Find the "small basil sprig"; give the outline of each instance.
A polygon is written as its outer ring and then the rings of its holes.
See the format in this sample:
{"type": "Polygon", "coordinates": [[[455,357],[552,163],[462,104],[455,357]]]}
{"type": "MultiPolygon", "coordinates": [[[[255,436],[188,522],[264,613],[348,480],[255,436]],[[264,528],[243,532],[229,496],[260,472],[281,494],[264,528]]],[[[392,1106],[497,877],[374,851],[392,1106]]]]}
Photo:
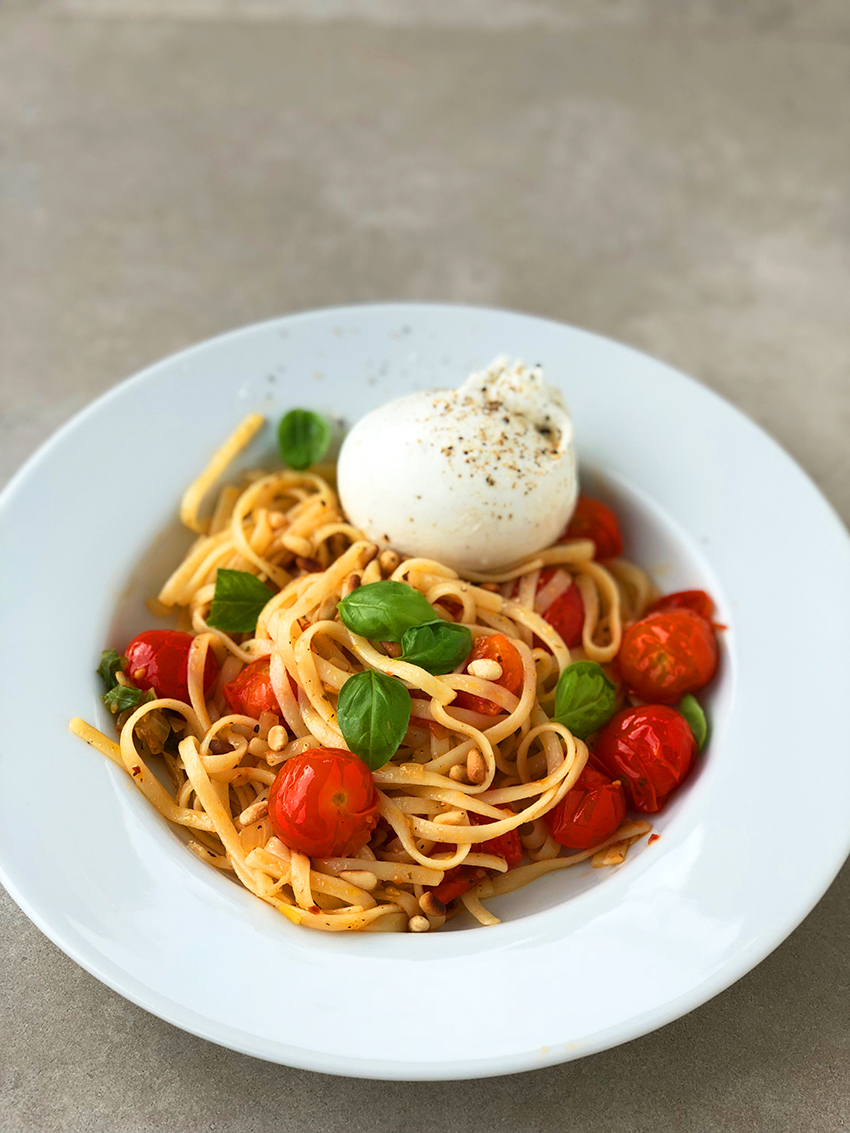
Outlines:
{"type": "Polygon", "coordinates": [[[554,720],[565,725],[574,736],[584,739],[609,721],[614,713],[616,705],[616,690],[599,663],[588,661],[578,661],[568,666],[561,674],[556,689],[554,720]]]}
{"type": "Polygon", "coordinates": [[[472,646],[472,634],[467,626],[442,620],[436,620],[406,630],[401,638],[402,652],[401,659],[424,669],[433,675],[439,675],[451,672],[468,656],[472,646]]]}
{"type": "Polygon", "coordinates": [[[281,420],[278,431],[278,442],[283,461],[292,469],[303,470],[318,462],[327,452],[331,438],[331,425],[325,418],[314,412],[301,409],[294,409],[287,413],[281,420]]]}
{"type": "Polygon", "coordinates": [[[358,635],[375,640],[399,642],[408,629],[434,621],[436,612],[426,598],[417,590],[402,582],[388,580],[366,584],[354,590],[338,603],[339,618],[347,628],[358,635]]]}
{"type": "Polygon", "coordinates": [[[127,709],[134,709],[143,703],[157,699],[153,690],[142,690],[135,687],[116,684],[112,689],[102,695],[103,703],[114,716],[127,709]]]}
{"type": "Polygon", "coordinates": [[[701,706],[694,696],[690,694],[685,694],[678,706],[678,710],[688,724],[694,736],[698,751],[702,750],[705,745],[708,734],[708,726],[705,714],[701,706]]]}
{"type": "Polygon", "coordinates": [[[411,710],[411,700],[407,689],[399,680],[374,670],[365,670],[349,678],[340,691],[337,707],[337,718],[341,732],[350,750],[359,757],[373,770],[380,768],[395,754],[408,728],[411,710]]]}
{"type": "Polygon", "coordinates": [[[255,630],[258,617],[267,602],[274,596],[274,592],[254,575],[248,572],[220,568],[217,572],[214,596],[207,624],[228,633],[249,633],[255,630]]]}
{"type": "Polygon", "coordinates": [[[124,670],[128,662],[127,658],[119,655],[114,649],[102,651],[101,658],[97,671],[103,682],[107,692],[116,687],[118,683],[116,673],[124,670]]]}

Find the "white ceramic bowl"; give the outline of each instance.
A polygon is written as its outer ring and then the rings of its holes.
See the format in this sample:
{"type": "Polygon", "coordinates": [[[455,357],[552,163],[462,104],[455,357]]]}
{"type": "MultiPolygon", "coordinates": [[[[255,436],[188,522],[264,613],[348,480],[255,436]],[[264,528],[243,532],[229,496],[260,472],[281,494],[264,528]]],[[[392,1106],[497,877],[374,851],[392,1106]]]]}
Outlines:
{"type": "MultiPolygon", "coordinates": [[[[321,1071],[381,1078],[463,1078],[541,1067],[615,1045],[668,1022],[710,998],[757,964],[803,919],[833,878],[850,848],[850,768],[842,738],[850,665],[850,545],[841,523],[808,478],[768,436],[712,392],[651,358],[592,334],[524,315],[465,307],[382,305],[320,311],[273,321],[214,339],[157,364],[110,392],[67,425],[26,465],[0,498],[2,629],[0,665],[2,881],[29,917],[67,954],[125,997],[188,1031],[259,1057],[321,1071]],[[94,671],[101,651],[152,623],[143,606],[188,542],[173,521],[181,492],[242,415],[258,409],[273,419],[296,404],[353,419],[393,396],[434,385],[454,385],[500,352],[543,363],[549,380],[562,386],[573,413],[585,485],[613,501],[623,517],[629,555],[652,570],[663,590],[702,586],[713,593],[726,623],[721,676],[708,702],[714,734],[697,773],[655,824],[662,837],[616,870],[561,871],[492,904],[502,925],[424,935],[321,934],[298,928],[192,856],[121,772],[66,731],[72,715],[106,723],[94,671]]],[[[269,427],[242,461],[252,467],[274,459],[273,430],[269,427]]]]}

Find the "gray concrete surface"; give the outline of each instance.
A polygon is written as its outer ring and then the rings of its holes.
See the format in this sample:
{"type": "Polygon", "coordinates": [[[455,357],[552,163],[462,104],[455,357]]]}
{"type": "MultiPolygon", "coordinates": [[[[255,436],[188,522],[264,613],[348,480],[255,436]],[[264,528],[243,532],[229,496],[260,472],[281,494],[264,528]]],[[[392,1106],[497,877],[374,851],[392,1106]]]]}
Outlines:
{"type": "MultiPolygon", "coordinates": [[[[719,390],[772,432],[815,478],[846,520],[850,517],[850,208],[850,5],[840,0],[326,0],[0,0],[0,481],[59,424],[98,393],[147,362],[219,330],[294,309],[376,298],[428,298],[481,302],[531,310],[598,330],[657,354],[719,390]]],[[[652,1036],[581,1062],[520,1077],[461,1084],[409,1085],[347,1081],[269,1066],[183,1034],[123,1001],[68,961],[2,897],[3,1092],[0,1125],[4,1133],[96,1131],[311,1133],[527,1130],[824,1133],[850,1129],[849,918],[847,869],[802,927],[762,966],[716,1000],[652,1036]]]]}

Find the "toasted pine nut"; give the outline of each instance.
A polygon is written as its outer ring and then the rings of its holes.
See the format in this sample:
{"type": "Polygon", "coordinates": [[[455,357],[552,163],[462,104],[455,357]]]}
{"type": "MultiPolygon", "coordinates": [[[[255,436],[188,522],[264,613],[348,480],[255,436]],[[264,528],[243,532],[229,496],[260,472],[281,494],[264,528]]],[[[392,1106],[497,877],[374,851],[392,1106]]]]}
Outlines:
{"type": "Polygon", "coordinates": [[[453,825],[458,825],[463,823],[466,816],[466,812],[454,809],[434,816],[434,821],[442,824],[453,825]]]}
{"type": "Polygon", "coordinates": [[[425,932],[430,929],[430,923],[427,918],[427,917],[418,915],[413,917],[409,920],[409,927],[410,931],[418,933],[425,932]]]}
{"type": "Polygon", "coordinates": [[[261,799],[247,807],[237,818],[237,823],[240,827],[244,828],[254,823],[267,816],[268,812],[268,803],[267,799],[261,799]]]}
{"type": "Polygon", "coordinates": [[[339,873],[340,879],[350,884],[367,891],[372,891],[378,886],[378,879],[375,874],[367,870],[346,870],[339,873]]]}
{"type": "Polygon", "coordinates": [[[419,899],[419,905],[425,914],[436,917],[445,916],[446,909],[445,905],[429,891],[425,891],[419,899]]]}
{"type": "Polygon", "coordinates": [[[466,773],[470,783],[475,785],[479,785],[485,781],[487,774],[487,764],[481,752],[477,749],[473,749],[469,754],[467,758],[466,773]]]}
{"type": "Polygon", "coordinates": [[[466,765],[462,763],[452,766],[449,772],[449,778],[456,782],[467,783],[467,778],[466,765]]]}
{"type": "Polygon", "coordinates": [[[388,657],[395,658],[401,657],[402,652],[402,648],[399,642],[382,641],[381,644],[388,657]]]}
{"type": "Polygon", "coordinates": [[[285,728],[279,724],[270,728],[267,739],[269,747],[273,752],[279,752],[285,747],[288,741],[288,734],[285,728]]]}
{"type": "Polygon", "coordinates": [[[342,597],[346,596],[361,585],[360,576],[358,573],[352,573],[347,576],[342,585],[342,597]]]}
{"type": "Polygon", "coordinates": [[[378,558],[379,564],[383,573],[390,574],[399,566],[400,560],[398,553],[390,549],[381,552],[378,558]]]}
{"type": "Polygon", "coordinates": [[[382,580],[382,576],[379,564],[376,559],[370,556],[370,560],[365,566],[361,577],[363,585],[382,580]]]}
{"type": "Polygon", "coordinates": [[[299,569],[308,573],[315,573],[320,572],[324,569],[319,561],[312,557],[302,556],[298,555],[295,561],[299,569]]]}
{"type": "Polygon", "coordinates": [[[490,659],[482,658],[471,661],[468,666],[468,672],[472,675],[481,679],[496,681],[502,676],[503,670],[501,665],[497,661],[490,659]]]}

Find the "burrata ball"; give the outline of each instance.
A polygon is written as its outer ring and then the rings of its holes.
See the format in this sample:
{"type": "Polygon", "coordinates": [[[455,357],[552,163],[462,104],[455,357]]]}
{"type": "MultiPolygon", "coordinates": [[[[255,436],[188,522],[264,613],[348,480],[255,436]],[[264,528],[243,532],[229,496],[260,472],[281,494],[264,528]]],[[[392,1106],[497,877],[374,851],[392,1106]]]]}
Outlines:
{"type": "Polygon", "coordinates": [[[338,485],[341,502],[351,522],[377,543],[393,547],[406,556],[435,559],[459,572],[489,573],[542,550],[560,538],[575,507],[578,489],[572,422],[561,392],[545,384],[542,370],[499,358],[482,372],[472,374],[458,389],[413,393],[374,410],[355,424],[342,445],[338,465],[338,485]]]}

